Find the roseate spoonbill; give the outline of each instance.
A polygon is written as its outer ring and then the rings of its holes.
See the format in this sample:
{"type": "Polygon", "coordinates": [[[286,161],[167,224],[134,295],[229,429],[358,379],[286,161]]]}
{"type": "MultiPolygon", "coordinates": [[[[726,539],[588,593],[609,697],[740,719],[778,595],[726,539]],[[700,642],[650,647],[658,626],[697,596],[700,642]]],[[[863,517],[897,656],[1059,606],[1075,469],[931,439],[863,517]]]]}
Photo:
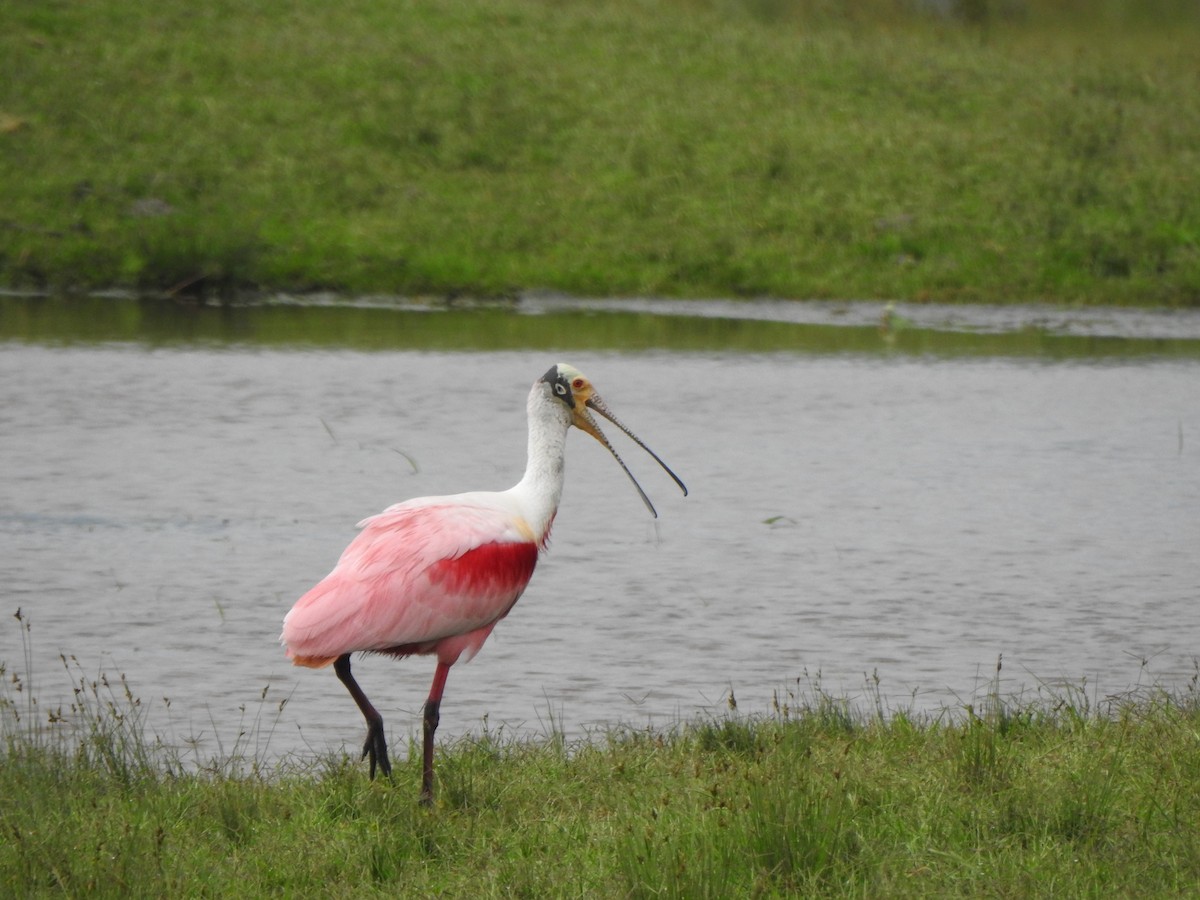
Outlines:
{"type": "Polygon", "coordinates": [[[418,498],[399,503],[359,523],[362,532],[346,548],[332,572],[298,600],[285,618],[281,640],[294,664],[317,668],[331,664],[366,719],[367,733],[362,756],[368,758],[371,779],[377,768],[387,777],[391,774],[382,719],[351,674],[350,654],[364,650],[396,656],[435,655],[438,662],[423,713],[423,770],[421,802],[432,802],[434,739],[442,696],[450,667],[461,658],[467,661],[479,650],[497,623],[509,613],[531,578],[540,551],[545,550],[563,487],[566,434],[572,424],[605,445],[628,475],[651,514],[657,516],[652,503],[597,424],[593,411],[610,420],[657,461],[687,496],[686,486],[654,452],[612,414],[583,374],[567,364],[557,364],[535,382],[527,399],[528,453],[525,475],[515,486],[503,492],[474,492],[448,496],[418,498]]]}

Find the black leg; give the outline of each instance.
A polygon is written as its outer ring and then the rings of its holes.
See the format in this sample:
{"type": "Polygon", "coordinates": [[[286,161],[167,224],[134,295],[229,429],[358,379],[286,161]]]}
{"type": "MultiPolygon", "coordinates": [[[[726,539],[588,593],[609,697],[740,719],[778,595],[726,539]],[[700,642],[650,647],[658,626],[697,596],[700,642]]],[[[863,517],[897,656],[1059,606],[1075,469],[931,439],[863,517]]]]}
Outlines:
{"type": "Polygon", "coordinates": [[[370,778],[374,779],[377,766],[384,776],[391,777],[391,767],[388,757],[382,717],[373,706],[359,686],[351,673],[350,654],[344,654],[335,661],[334,668],[338,678],[346,687],[355,701],[367,722],[367,737],[363,749],[362,758],[369,758],[369,768],[370,778]]]}
{"type": "Polygon", "coordinates": [[[423,740],[423,774],[420,801],[425,806],[431,805],[433,800],[434,768],[434,739],[439,720],[440,704],[450,666],[439,662],[435,674],[430,693],[424,708],[423,722],[424,726],[423,740]]]}
{"type": "Polygon", "coordinates": [[[422,804],[431,805],[433,798],[434,767],[433,763],[434,751],[434,737],[439,720],[440,701],[427,700],[424,708],[423,779],[420,799],[422,804]]]}

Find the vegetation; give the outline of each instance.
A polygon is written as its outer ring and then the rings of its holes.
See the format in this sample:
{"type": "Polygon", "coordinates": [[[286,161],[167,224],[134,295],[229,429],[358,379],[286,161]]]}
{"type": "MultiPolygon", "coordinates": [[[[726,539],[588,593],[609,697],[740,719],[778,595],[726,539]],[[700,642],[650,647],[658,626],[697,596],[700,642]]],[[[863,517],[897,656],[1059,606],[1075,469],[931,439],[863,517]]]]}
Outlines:
{"type": "Polygon", "coordinates": [[[1200,108],[1197,6],[1182,0],[874,0],[847,5],[808,0],[498,0],[211,3],[41,0],[0,6],[0,285],[57,289],[126,287],[165,293],[228,293],[246,289],[498,295],[533,288],[602,295],[644,294],[1200,304],[1200,108]]]}
{"type": "MultiPolygon", "coordinates": [[[[199,764],[144,732],[144,709],[124,679],[88,678],[64,658],[77,686],[69,709],[41,709],[20,672],[3,667],[0,719],[0,892],[7,896],[500,896],[711,897],[752,896],[1174,896],[1190,893],[1200,881],[1200,715],[1195,682],[1182,698],[1153,691],[1096,705],[1082,688],[1048,693],[1031,702],[1000,698],[992,691],[975,706],[926,718],[895,712],[857,709],[822,692],[818,683],[778,704],[770,718],[724,717],[683,726],[668,734],[620,729],[575,745],[554,734],[534,744],[474,735],[440,750],[438,799],[432,810],[417,805],[419,752],[397,766],[395,782],[369,781],[362,765],[343,757],[269,764],[234,747],[229,756],[199,764]]],[[[264,706],[241,747],[260,746],[271,714],[264,690],[264,706]]]]}

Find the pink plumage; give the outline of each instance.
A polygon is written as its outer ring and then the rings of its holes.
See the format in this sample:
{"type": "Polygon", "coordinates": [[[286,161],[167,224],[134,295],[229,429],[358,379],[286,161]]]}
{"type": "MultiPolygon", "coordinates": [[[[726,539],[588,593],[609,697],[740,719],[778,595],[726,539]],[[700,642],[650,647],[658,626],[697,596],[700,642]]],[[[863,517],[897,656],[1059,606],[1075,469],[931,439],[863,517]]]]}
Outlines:
{"type": "Polygon", "coordinates": [[[355,651],[378,651],[398,656],[436,653],[440,662],[451,666],[464,652],[467,660],[478,651],[496,623],[507,614],[528,584],[537,561],[539,546],[526,522],[496,503],[479,500],[452,502],[455,498],[434,498],[399,504],[359,524],[363,530],[344,552],[332,573],[299,599],[284,621],[283,637],[289,658],[299,665],[325,667],[342,654],[355,651]]]}
{"type": "Polygon", "coordinates": [[[299,599],[284,620],[282,640],[295,664],[317,668],[331,664],[366,719],[368,729],[362,757],[369,757],[371,778],[377,767],[391,775],[382,718],[351,674],[351,653],[365,651],[399,656],[435,654],[438,662],[424,711],[422,802],[432,802],[434,736],[449,668],[458,661],[470,659],[481,647],[497,623],[508,614],[528,584],[555,517],[562,490],[566,433],[573,424],[601,442],[625,469],[652,515],[652,504],[600,430],[591,412],[605,416],[653,456],[686,494],[684,485],[650,449],[612,415],[580,371],[561,363],[534,382],[527,401],[528,455],[524,477],[510,490],[420,498],[397,504],[358,524],[362,530],[343,553],[333,571],[299,599]]]}

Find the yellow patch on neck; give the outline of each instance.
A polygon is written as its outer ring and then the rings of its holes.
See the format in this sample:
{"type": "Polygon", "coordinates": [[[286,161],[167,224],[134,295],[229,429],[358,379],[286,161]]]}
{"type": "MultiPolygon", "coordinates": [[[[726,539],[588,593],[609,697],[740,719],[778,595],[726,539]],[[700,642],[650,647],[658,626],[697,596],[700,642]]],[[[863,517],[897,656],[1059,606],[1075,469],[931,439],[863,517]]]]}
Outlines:
{"type": "Polygon", "coordinates": [[[523,538],[531,543],[536,541],[536,536],[534,531],[527,521],[521,517],[516,517],[513,521],[514,525],[523,538]]]}

